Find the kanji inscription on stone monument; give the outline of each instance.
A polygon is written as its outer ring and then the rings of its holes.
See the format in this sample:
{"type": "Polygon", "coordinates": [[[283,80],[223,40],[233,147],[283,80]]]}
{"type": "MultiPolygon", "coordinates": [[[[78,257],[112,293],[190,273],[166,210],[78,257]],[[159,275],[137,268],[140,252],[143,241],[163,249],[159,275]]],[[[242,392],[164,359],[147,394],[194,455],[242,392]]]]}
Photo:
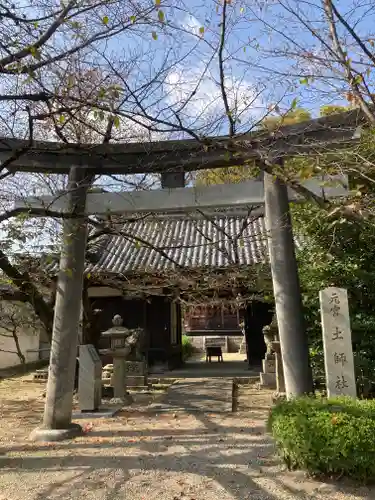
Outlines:
{"type": "Polygon", "coordinates": [[[324,354],[327,389],[328,397],[342,395],[356,397],[356,388],[350,324],[347,290],[333,287],[330,287],[320,291],[319,298],[320,296],[321,317],[323,333],[324,354]]]}

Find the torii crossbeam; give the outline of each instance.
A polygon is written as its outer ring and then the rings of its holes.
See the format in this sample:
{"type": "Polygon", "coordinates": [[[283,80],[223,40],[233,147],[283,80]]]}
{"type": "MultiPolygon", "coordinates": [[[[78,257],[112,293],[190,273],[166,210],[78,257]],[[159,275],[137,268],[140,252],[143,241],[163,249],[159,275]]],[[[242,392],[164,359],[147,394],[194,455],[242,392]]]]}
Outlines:
{"type": "MultiPolygon", "coordinates": [[[[167,189],[146,191],[129,191],[112,193],[89,193],[87,197],[85,215],[98,215],[142,213],[161,213],[186,212],[198,210],[245,207],[255,205],[264,205],[264,183],[260,181],[247,181],[242,183],[167,189]]],[[[348,182],[347,177],[343,175],[326,176],[321,179],[314,178],[304,181],[300,184],[311,193],[325,199],[346,196],[348,192],[347,186],[348,182]]],[[[16,201],[15,208],[45,209],[55,212],[68,212],[69,200],[69,192],[55,196],[45,196],[23,199],[16,201]]],[[[288,192],[290,202],[304,199],[290,188],[288,192]]]]}

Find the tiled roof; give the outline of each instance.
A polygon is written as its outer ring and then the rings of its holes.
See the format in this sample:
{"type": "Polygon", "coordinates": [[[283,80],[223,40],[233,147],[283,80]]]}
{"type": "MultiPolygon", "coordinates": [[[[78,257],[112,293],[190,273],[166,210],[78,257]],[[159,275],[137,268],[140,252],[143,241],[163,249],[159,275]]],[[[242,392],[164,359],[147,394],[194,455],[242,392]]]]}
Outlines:
{"type": "MultiPolygon", "coordinates": [[[[134,222],[128,222],[120,227],[121,235],[107,235],[99,240],[90,250],[87,255],[86,273],[104,274],[123,274],[164,273],[176,270],[205,268],[216,269],[260,264],[268,262],[267,234],[264,217],[252,218],[219,215],[208,218],[173,217],[167,218],[148,218],[134,222]]],[[[58,266],[56,262],[48,266],[48,272],[57,272],[58,266]]],[[[296,247],[301,245],[296,237],[296,247]]]]}
{"type": "Polygon", "coordinates": [[[216,216],[209,219],[194,219],[186,217],[159,219],[147,219],[135,222],[127,223],[121,228],[121,232],[126,235],[107,236],[97,247],[95,263],[89,264],[86,272],[100,272],[125,274],[132,273],[146,273],[171,271],[180,267],[187,268],[217,268],[250,265],[267,262],[268,256],[265,223],[264,216],[256,219],[248,219],[241,217],[216,216]]]}

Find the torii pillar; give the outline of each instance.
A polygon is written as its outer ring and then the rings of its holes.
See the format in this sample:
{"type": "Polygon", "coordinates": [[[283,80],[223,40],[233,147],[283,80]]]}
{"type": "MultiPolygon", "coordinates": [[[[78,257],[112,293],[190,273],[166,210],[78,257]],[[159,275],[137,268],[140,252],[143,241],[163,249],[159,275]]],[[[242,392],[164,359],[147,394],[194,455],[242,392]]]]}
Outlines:
{"type": "Polygon", "coordinates": [[[77,424],[72,424],[73,394],[77,352],[79,324],[81,309],[83,279],[87,234],[87,223],[83,218],[73,216],[76,214],[83,214],[85,209],[87,192],[92,179],[82,167],[72,167],[70,171],[68,188],[69,212],[74,213],[72,218],[65,219],[63,225],[63,240],[60,261],[60,268],[58,276],[50,359],[43,425],[31,432],[30,439],[37,441],[56,441],[73,437],[81,434],[83,429],[77,424]]]}
{"type": "Polygon", "coordinates": [[[265,210],[269,252],[280,343],[284,372],[287,398],[313,393],[313,382],[309,359],[309,349],[304,318],[292,225],[290,212],[287,186],[278,178],[271,174],[264,172],[264,181],[265,210]]]}

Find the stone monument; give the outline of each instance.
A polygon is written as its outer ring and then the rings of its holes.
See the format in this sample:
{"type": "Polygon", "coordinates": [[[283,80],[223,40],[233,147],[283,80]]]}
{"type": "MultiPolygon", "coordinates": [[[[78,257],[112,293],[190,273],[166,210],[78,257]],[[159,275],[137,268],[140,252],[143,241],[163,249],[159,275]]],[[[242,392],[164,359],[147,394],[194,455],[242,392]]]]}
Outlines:
{"type": "Polygon", "coordinates": [[[334,287],[330,287],[320,291],[319,297],[320,299],[325,364],[327,393],[328,397],[341,396],[348,396],[356,398],[357,394],[352,345],[347,290],[334,287]]]}
{"type": "Polygon", "coordinates": [[[78,396],[80,412],[97,411],[101,405],[102,389],[102,364],[98,353],[92,344],[79,346],[79,366],[78,389],[78,396]]]}
{"type": "Polygon", "coordinates": [[[100,350],[100,354],[105,354],[113,356],[113,373],[111,381],[114,393],[114,400],[127,404],[132,403],[132,398],[127,392],[126,388],[127,382],[127,363],[144,362],[139,360],[141,353],[141,344],[143,340],[144,333],[143,329],[129,329],[123,326],[123,318],[119,315],[115,315],[112,321],[113,325],[110,329],[102,333],[102,336],[110,338],[110,349],[104,349],[100,350]]]}

